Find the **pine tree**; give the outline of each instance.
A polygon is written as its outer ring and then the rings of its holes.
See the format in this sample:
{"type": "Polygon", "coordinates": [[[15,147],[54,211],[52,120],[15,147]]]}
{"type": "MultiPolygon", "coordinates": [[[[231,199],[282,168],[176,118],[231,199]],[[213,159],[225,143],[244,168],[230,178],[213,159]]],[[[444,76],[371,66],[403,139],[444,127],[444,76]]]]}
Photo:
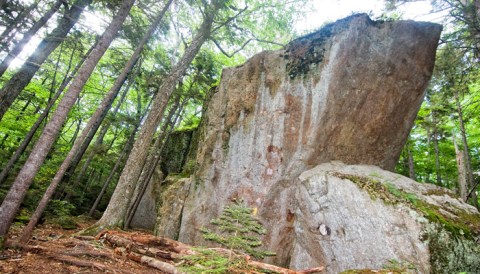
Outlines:
{"type": "Polygon", "coordinates": [[[201,229],[205,239],[218,243],[228,248],[233,251],[242,251],[256,258],[263,258],[267,256],[274,256],[275,254],[267,251],[257,250],[258,247],[262,245],[262,241],[257,237],[260,235],[266,234],[266,230],[260,222],[255,218],[253,209],[239,203],[234,203],[224,209],[220,217],[211,221],[211,224],[218,226],[219,233],[215,233],[205,228],[201,229]]]}

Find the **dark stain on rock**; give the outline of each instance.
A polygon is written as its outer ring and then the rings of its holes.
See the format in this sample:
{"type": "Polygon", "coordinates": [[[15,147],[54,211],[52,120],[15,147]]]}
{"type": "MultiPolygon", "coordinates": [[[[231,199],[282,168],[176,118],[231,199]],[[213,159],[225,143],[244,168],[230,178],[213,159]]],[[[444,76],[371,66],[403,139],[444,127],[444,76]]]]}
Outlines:
{"type": "Polygon", "coordinates": [[[300,75],[305,75],[310,69],[311,65],[320,64],[324,59],[324,57],[330,46],[326,43],[335,35],[342,32],[348,28],[352,20],[361,17],[366,17],[371,24],[373,23],[366,14],[357,14],[327,25],[316,32],[299,38],[289,43],[285,48],[284,58],[288,60],[286,67],[287,73],[291,79],[295,78],[300,75]]]}
{"type": "Polygon", "coordinates": [[[292,223],[294,220],[295,215],[292,211],[291,213],[291,210],[287,210],[286,217],[287,222],[292,223]]]}

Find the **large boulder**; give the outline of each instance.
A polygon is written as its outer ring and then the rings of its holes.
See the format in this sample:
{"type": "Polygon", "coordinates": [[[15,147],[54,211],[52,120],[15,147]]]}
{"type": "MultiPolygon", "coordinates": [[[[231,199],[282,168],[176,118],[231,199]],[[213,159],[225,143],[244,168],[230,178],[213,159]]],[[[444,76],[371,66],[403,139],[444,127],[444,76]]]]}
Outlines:
{"type": "MultiPolygon", "coordinates": [[[[299,252],[296,217],[297,199],[294,194],[297,178],[303,172],[321,163],[337,160],[350,164],[367,164],[393,170],[420,106],[433,69],[436,49],[441,29],[441,25],[409,21],[383,22],[372,22],[367,15],[355,15],[326,26],[317,32],[293,41],[282,50],[260,53],[241,66],[224,70],[220,85],[210,101],[203,122],[196,160],[197,171],[190,181],[189,193],[182,210],[179,240],[195,244],[205,243],[199,228],[209,225],[210,220],[218,216],[225,205],[234,200],[242,200],[249,206],[255,208],[268,231],[263,240],[267,249],[277,252],[277,257],[269,259],[271,263],[288,266],[299,261],[307,252],[299,252]]],[[[163,210],[166,216],[174,216],[163,210]]]]}

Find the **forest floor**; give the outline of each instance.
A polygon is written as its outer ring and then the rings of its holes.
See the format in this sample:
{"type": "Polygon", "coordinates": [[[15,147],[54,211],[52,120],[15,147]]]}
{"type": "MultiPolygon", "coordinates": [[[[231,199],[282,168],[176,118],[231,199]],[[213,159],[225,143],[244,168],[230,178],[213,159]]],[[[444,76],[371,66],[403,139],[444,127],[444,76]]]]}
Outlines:
{"type": "MultiPolygon", "coordinates": [[[[320,273],[325,268],[319,267],[298,271],[284,268],[253,260],[250,256],[230,249],[197,247],[191,246],[171,239],[155,236],[148,232],[136,230],[126,231],[107,230],[100,233],[95,237],[78,235],[80,231],[95,223],[91,219],[77,223],[77,229],[71,230],[64,230],[55,225],[43,224],[36,228],[28,244],[20,248],[8,248],[0,251],[0,273],[36,273],[150,273],[272,273],[297,274],[320,273]]],[[[22,230],[22,225],[16,224],[11,228],[7,246],[11,246],[19,236],[22,230]]]]}
{"type": "MultiPolygon", "coordinates": [[[[76,233],[94,223],[92,222],[87,222],[83,223],[79,223],[79,228],[74,230],[64,230],[53,225],[44,224],[35,229],[33,237],[29,242],[27,248],[23,249],[7,249],[0,252],[0,273],[33,273],[37,274],[50,273],[162,273],[162,272],[136,262],[115,253],[113,249],[99,240],[80,238],[74,237],[75,232],[76,233]]],[[[20,234],[22,226],[18,225],[14,225],[11,230],[10,238],[14,240],[20,234]]]]}

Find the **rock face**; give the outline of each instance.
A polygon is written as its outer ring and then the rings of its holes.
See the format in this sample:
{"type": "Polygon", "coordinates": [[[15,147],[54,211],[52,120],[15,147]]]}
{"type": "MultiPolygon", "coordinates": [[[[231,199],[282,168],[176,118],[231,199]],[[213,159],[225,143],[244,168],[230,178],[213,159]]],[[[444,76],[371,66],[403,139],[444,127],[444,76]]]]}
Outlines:
{"type": "Polygon", "coordinates": [[[480,245],[474,241],[480,234],[480,215],[474,207],[462,202],[451,191],[429,184],[420,184],[406,177],[372,166],[354,165],[350,166],[339,163],[326,163],[301,174],[294,187],[290,187],[288,192],[295,201],[293,212],[295,216],[293,223],[294,239],[290,267],[300,269],[324,264],[328,273],[336,273],[350,269],[373,268],[382,268],[391,260],[412,264],[419,273],[458,273],[464,271],[477,274],[480,269],[480,245]]]}
{"type": "MultiPolygon", "coordinates": [[[[191,145],[195,146],[193,149],[196,149],[195,143],[196,131],[197,130],[189,130],[172,132],[167,140],[161,155],[162,160],[156,168],[136,211],[132,219],[131,227],[155,231],[156,220],[163,214],[157,213],[157,209],[162,206],[166,197],[169,197],[168,190],[171,186],[171,180],[164,183],[165,177],[169,174],[175,174],[182,173],[184,168],[188,167],[187,162],[192,153],[192,149],[191,145]]],[[[176,234],[178,238],[178,231],[173,234],[167,234],[171,239],[176,234]]]]}
{"type": "Polygon", "coordinates": [[[317,32],[293,41],[283,50],[259,53],[242,66],[224,70],[219,88],[209,103],[202,126],[197,157],[197,169],[190,182],[189,193],[182,211],[179,240],[195,244],[204,243],[199,228],[209,225],[209,221],[218,216],[224,206],[234,200],[242,200],[249,206],[257,209],[259,217],[269,232],[263,239],[265,248],[278,254],[268,262],[280,265],[299,267],[302,260],[313,263],[326,262],[328,252],[315,247],[303,250],[301,229],[308,229],[299,223],[298,200],[304,198],[296,196],[297,178],[303,172],[321,163],[337,160],[350,164],[370,164],[393,170],[420,105],[434,65],[435,53],[441,29],[440,25],[409,21],[387,22],[373,22],[365,15],[356,15],[329,25],[317,32]]]}

